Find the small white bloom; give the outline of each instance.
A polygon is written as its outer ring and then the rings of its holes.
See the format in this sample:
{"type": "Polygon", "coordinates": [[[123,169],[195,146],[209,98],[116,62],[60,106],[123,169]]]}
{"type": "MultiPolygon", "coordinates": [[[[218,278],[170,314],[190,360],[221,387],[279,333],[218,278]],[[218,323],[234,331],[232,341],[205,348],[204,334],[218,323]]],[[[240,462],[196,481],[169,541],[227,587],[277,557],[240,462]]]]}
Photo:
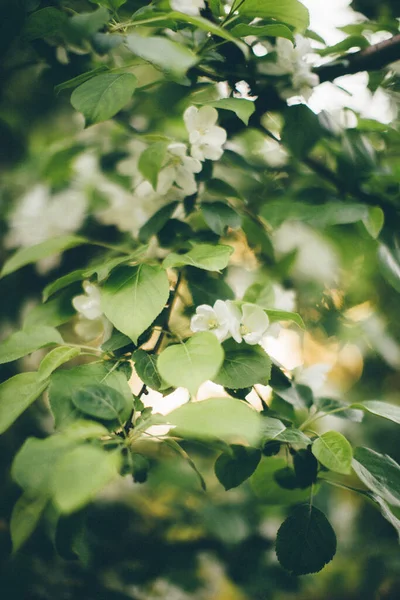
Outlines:
{"type": "Polygon", "coordinates": [[[82,285],[85,293],[81,295],[75,296],[72,300],[72,304],[77,311],[87,319],[92,320],[100,318],[103,314],[101,307],[101,295],[98,286],[87,281],[84,281],[82,285]]]}
{"type": "Polygon", "coordinates": [[[319,84],[319,79],[318,75],[312,72],[312,66],[306,60],[306,56],[312,52],[311,44],[308,40],[300,35],[295,35],[295,47],[289,40],[282,38],[278,38],[274,49],[277,55],[277,61],[265,63],[261,66],[261,72],[272,75],[291,75],[292,83],[292,88],[284,88],[281,92],[282,97],[287,98],[297,94],[302,95],[307,101],[312,93],[313,88],[319,84]]]}
{"type": "Polygon", "coordinates": [[[256,305],[247,303],[242,305],[242,314],[238,338],[233,336],[236,341],[239,342],[243,339],[247,344],[254,345],[259,344],[266,332],[269,326],[269,318],[263,309],[256,305]]]}
{"type": "Polygon", "coordinates": [[[197,16],[200,14],[200,10],[205,8],[204,0],[170,0],[170,5],[173,10],[192,16],[197,16]]]}
{"type": "Polygon", "coordinates": [[[196,314],[192,317],[190,326],[193,332],[206,331],[210,331],[222,342],[232,335],[236,338],[238,335],[240,323],[240,310],[234,305],[232,301],[227,301],[217,300],[212,307],[208,305],[201,305],[197,307],[196,314]]]}
{"type": "Polygon", "coordinates": [[[210,106],[204,106],[199,109],[195,106],[191,106],[184,112],[184,120],[189,136],[189,140],[191,144],[191,153],[192,157],[198,160],[203,161],[207,159],[212,160],[217,160],[222,156],[223,152],[222,146],[226,142],[227,134],[224,129],[216,125],[218,117],[218,113],[216,109],[210,106]]]}
{"type": "Polygon", "coordinates": [[[184,192],[185,196],[194,194],[197,190],[197,185],[194,174],[199,173],[202,169],[202,165],[200,161],[186,154],[187,148],[185,144],[181,143],[173,143],[168,146],[169,159],[166,166],[160,171],[158,179],[157,192],[162,195],[167,193],[174,183],[184,192]]]}

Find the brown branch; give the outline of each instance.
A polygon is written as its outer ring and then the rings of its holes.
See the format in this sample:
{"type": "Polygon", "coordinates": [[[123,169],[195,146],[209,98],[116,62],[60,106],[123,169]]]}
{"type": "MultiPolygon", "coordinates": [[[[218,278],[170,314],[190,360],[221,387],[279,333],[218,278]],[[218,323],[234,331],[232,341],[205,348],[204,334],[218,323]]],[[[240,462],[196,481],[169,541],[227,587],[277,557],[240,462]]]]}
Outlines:
{"type": "Polygon", "coordinates": [[[379,70],[387,65],[400,59],[400,33],[388,39],[368,47],[358,52],[348,54],[333,62],[314,69],[320,78],[320,82],[331,81],[339,77],[350,74],[354,74],[363,71],[372,71],[379,70]]]}

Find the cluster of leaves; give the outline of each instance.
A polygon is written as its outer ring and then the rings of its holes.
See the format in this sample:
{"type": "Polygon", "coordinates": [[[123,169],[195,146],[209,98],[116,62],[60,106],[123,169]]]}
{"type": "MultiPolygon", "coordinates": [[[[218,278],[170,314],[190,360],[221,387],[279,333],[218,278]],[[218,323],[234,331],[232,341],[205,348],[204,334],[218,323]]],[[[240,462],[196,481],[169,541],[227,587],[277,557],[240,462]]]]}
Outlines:
{"type": "MultiPolygon", "coordinates": [[[[311,424],[330,413],[358,423],[366,412],[400,424],[400,408],[390,403],[374,401],[343,402],[336,399],[314,397],[312,390],[289,377],[262,348],[228,340],[221,344],[211,332],[181,333],[172,325],[175,313],[186,318],[196,305],[235,298],[223,275],[239,236],[245,237],[260,263],[260,281],[248,288],[243,300],[261,307],[272,321],[284,321],[305,328],[298,313],[275,310],[270,303],[271,281],[265,275],[289,277],[296,255],[276,258],[270,231],[291,219],[324,230],[335,225],[363,223],[358,231],[389,284],[400,292],[400,261],[394,233],[397,215],[392,157],[383,158],[378,151],[395,136],[392,129],[361,118],[355,128],[337,131],[327,113],[314,114],[304,103],[287,107],[276,92],[274,77],[262,76],[258,65],[265,60],[252,52],[253,41],[294,40],[295,33],[307,31],[309,13],[299,1],[235,0],[226,15],[223,2],[210,1],[200,17],[170,10],[168,2],[144,3],[113,0],[92,2],[100,6],[92,11],[85,3],[62,2],[43,7],[31,2],[20,36],[21,43],[31,45],[38,54],[59,49],[89,57],[81,72],[55,86],[58,93],[73,90],[70,97],[73,108],[84,116],[87,127],[113,118],[129,137],[132,102],[147,103],[147,116],[172,87],[180,109],[189,104],[217,107],[224,126],[244,151],[227,150],[216,166],[207,160],[198,178],[199,193],[164,205],[141,228],[137,239],[117,235],[113,245],[86,235],[60,236],[16,252],[3,264],[3,278],[39,261],[76,248],[82,251],[79,267],[63,273],[43,289],[43,303],[27,315],[23,328],[2,342],[0,364],[13,362],[41,348],[51,348],[36,371],[16,374],[0,385],[0,433],[4,432],[46,391],[54,423],[54,433],[44,439],[28,438],[15,456],[11,476],[23,491],[12,513],[11,532],[15,552],[25,543],[43,516],[55,514],[65,517],[83,509],[109,482],[130,474],[136,482],[145,482],[150,464],[140,445],[152,425],[170,425],[169,433],[153,436],[155,442],[169,446],[194,469],[204,490],[205,480],[184,448],[185,440],[199,440],[220,453],[215,463],[215,475],[227,491],[250,479],[254,493],[265,504],[296,505],[277,533],[276,552],[281,565],[296,576],[320,571],[336,552],[336,536],[325,514],[314,505],[314,498],[324,485],[342,486],[372,501],[400,535],[400,522],[392,508],[400,506],[400,466],[388,456],[363,447],[354,448],[339,431],[315,432],[311,424]],[[71,303],[79,283],[88,279],[100,287],[102,312],[113,326],[112,336],[99,347],[75,343],[67,327],[77,317],[71,303]],[[188,403],[163,417],[144,406],[143,399],[148,387],[165,395],[182,386],[194,397],[201,384],[209,380],[224,387],[229,396],[188,403]],[[262,146],[268,136],[286,148],[293,160],[288,168],[267,168],[261,157],[245,149],[262,146]],[[246,400],[253,387],[260,384],[272,386],[272,401],[257,412],[246,400]],[[238,81],[246,79],[257,101],[236,97],[233,92],[238,81]],[[147,246],[152,239],[169,252],[163,259],[151,257],[147,246]],[[271,132],[265,110],[278,110],[279,132],[271,132]],[[129,385],[133,365],[144,387],[134,395],[129,385]],[[217,81],[228,82],[232,90],[230,98],[218,97],[217,81]],[[131,71],[136,66],[151,65],[150,81],[131,71]],[[280,174],[304,174],[293,190],[280,174]],[[183,312],[175,300],[190,297],[183,312]],[[325,159],[319,163],[312,153],[317,147],[325,159]],[[322,179],[318,186],[309,186],[316,173],[322,179]],[[183,219],[175,218],[177,207],[183,210],[183,219]]],[[[138,164],[140,174],[156,189],[170,140],[155,117],[138,164]]],[[[354,32],[340,45],[322,48],[320,54],[333,57],[345,55],[350,48],[369,46],[366,36],[354,32]]]]}

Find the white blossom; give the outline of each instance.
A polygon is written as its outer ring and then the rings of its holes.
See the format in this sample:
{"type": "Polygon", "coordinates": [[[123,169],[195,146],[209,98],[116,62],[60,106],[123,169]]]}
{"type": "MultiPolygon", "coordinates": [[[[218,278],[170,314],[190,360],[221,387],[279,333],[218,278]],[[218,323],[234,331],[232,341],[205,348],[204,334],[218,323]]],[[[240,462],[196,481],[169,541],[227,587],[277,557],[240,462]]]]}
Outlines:
{"type": "Polygon", "coordinates": [[[197,16],[200,14],[200,10],[205,8],[204,0],[170,0],[170,5],[173,10],[192,16],[197,16]]]}
{"type": "Polygon", "coordinates": [[[200,160],[187,155],[187,148],[185,144],[181,143],[173,143],[168,146],[168,157],[167,164],[159,173],[157,188],[157,193],[162,195],[167,193],[174,183],[182,190],[185,196],[194,194],[197,190],[197,184],[195,180],[195,173],[199,173],[202,169],[202,165],[200,160]]]}
{"type": "Polygon", "coordinates": [[[101,344],[110,337],[112,330],[112,325],[103,313],[101,306],[101,295],[99,287],[89,281],[84,281],[82,285],[85,294],[75,296],[72,300],[72,305],[79,314],[79,318],[74,328],[77,335],[81,338],[86,341],[92,340],[101,336],[101,344]]]}
{"type": "Polygon", "coordinates": [[[216,109],[210,106],[204,106],[199,109],[195,106],[191,106],[184,112],[184,121],[189,135],[189,139],[191,146],[191,153],[192,157],[200,161],[209,160],[219,160],[223,153],[222,145],[226,142],[227,134],[223,128],[216,125],[218,117],[218,113],[216,109]]]}
{"type": "Polygon", "coordinates": [[[282,88],[281,93],[282,97],[287,98],[297,94],[303,96],[307,101],[310,97],[314,87],[319,84],[319,79],[318,75],[312,72],[312,65],[307,62],[305,58],[312,50],[310,42],[305,38],[297,34],[295,37],[295,45],[289,40],[282,38],[277,39],[276,45],[273,49],[277,55],[277,60],[274,62],[263,63],[261,69],[263,73],[274,75],[291,75],[292,88],[282,88]]]}
{"type": "Polygon", "coordinates": [[[87,319],[92,320],[98,319],[102,316],[103,312],[101,308],[101,295],[98,286],[88,281],[84,281],[82,285],[84,290],[84,294],[76,296],[72,299],[72,304],[77,311],[87,319]]]}
{"type": "Polygon", "coordinates": [[[237,336],[239,330],[240,320],[240,310],[234,305],[232,301],[227,301],[217,300],[212,308],[210,305],[201,305],[197,307],[196,314],[192,317],[190,326],[193,332],[210,331],[216,336],[218,340],[222,342],[232,335],[237,336]]]}
{"type": "Polygon", "coordinates": [[[266,332],[269,326],[269,320],[264,310],[260,307],[254,304],[244,303],[240,309],[233,301],[227,300],[228,301],[217,300],[213,307],[206,305],[197,306],[196,313],[191,320],[191,328],[193,332],[202,331],[211,331],[221,342],[231,337],[238,343],[244,341],[251,345],[259,344],[266,332]]]}
{"type": "Polygon", "coordinates": [[[241,306],[242,313],[240,322],[239,335],[233,338],[238,342],[242,342],[242,338],[247,343],[251,345],[259,344],[266,333],[269,326],[269,318],[263,309],[255,304],[246,303],[241,306]]]}

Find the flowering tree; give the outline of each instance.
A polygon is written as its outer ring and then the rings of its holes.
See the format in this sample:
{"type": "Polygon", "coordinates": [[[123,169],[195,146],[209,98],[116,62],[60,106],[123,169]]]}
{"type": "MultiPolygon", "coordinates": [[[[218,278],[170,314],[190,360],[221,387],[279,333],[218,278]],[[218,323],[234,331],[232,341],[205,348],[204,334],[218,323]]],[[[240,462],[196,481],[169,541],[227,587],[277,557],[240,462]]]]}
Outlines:
{"type": "Polygon", "coordinates": [[[341,487],[369,502],[400,535],[400,465],[387,454],[364,446],[362,417],[366,414],[400,424],[400,409],[391,395],[391,385],[376,386],[376,374],[360,371],[374,355],[385,380],[400,367],[395,294],[400,291],[400,253],[398,245],[398,136],[388,121],[394,109],[400,38],[389,4],[385,15],[368,15],[342,28],[341,41],[332,45],[310,28],[308,9],[297,0],[161,0],[150,3],[135,0],[62,0],[55,2],[20,1],[5,39],[4,98],[1,124],[7,144],[3,197],[11,200],[5,211],[4,244],[7,253],[2,270],[6,331],[18,311],[24,319],[5,335],[0,351],[4,382],[0,386],[0,432],[10,436],[29,415],[37,423],[13,450],[11,476],[20,491],[9,522],[14,554],[21,552],[36,528],[45,524],[54,539],[89,565],[92,551],[85,519],[97,500],[126,481],[142,483],[175,455],[193,471],[203,492],[218,480],[227,491],[244,484],[253,506],[285,507],[276,538],[276,555],[283,568],[296,576],[320,571],[336,555],[336,535],[327,515],[328,491],[341,487]],[[316,104],[319,91],[323,101],[346,85],[346,76],[367,72],[369,101],[382,95],[388,116],[379,120],[350,105],[334,111],[316,104]],[[22,72],[29,90],[13,100],[22,72]],[[204,473],[195,460],[201,446],[206,451],[204,473]],[[335,345],[335,360],[315,357],[335,345]],[[329,376],[348,360],[348,375],[329,376]],[[296,363],[293,343],[303,347],[303,358],[296,363]],[[158,411],[151,399],[163,397],[165,409],[158,411]],[[313,339],[315,355],[303,361],[313,339]],[[13,104],[22,112],[16,120],[11,116],[13,104]],[[14,142],[24,127],[22,148],[14,142]],[[211,456],[215,473],[206,468],[211,456]]]}

